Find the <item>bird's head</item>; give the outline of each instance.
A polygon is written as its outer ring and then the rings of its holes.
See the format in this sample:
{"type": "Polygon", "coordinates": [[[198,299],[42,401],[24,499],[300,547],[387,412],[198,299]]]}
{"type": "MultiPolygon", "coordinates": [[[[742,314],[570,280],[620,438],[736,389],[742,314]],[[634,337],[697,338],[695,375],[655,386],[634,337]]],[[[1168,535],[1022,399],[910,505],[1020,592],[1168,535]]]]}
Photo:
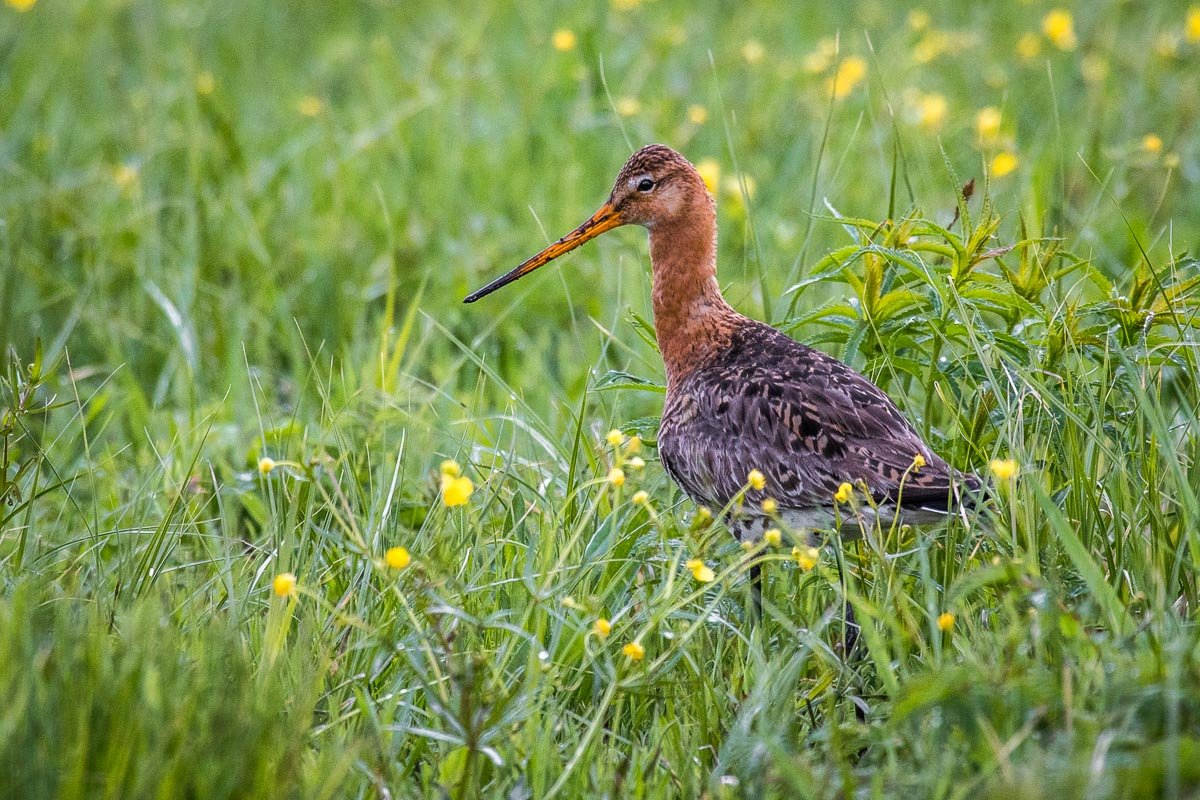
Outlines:
{"type": "Polygon", "coordinates": [[[465,298],[464,302],[471,303],[516,280],[611,229],[628,224],[640,225],[649,229],[685,217],[694,209],[697,202],[706,203],[710,209],[712,202],[701,177],[689,161],[677,152],[663,145],[654,144],[643,147],[632,155],[620,171],[608,200],[588,219],[571,232],[496,280],[465,298]]]}

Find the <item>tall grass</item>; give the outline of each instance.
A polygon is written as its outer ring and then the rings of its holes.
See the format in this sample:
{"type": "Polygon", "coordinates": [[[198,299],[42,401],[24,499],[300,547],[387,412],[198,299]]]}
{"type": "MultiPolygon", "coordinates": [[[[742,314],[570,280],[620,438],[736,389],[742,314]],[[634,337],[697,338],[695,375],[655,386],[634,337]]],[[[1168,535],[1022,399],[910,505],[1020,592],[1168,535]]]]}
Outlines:
{"type": "Polygon", "coordinates": [[[866,2],[796,9],[659,2],[585,7],[487,3],[465,10],[385,3],[40,2],[24,13],[0,8],[0,578],[0,794],[16,797],[851,797],[1191,797],[1200,792],[1200,643],[1195,622],[1200,556],[1200,373],[1197,346],[1197,59],[1182,6],[1109,3],[1072,7],[1076,47],[1063,49],[1041,31],[1047,7],[931,4],[913,14],[866,2]],[[720,167],[721,277],[732,303],[865,370],[954,465],[989,475],[990,461],[1016,463],[986,509],[930,529],[870,529],[853,541],[832,535],[814,565],[785,546],[744,549],[679,496],[654,455],[663,372],[654,345],[643,234],[621,231],[478,306],[462,307],[461,295],[590,214],[631,146],[654,139],[720,167]],[[442,502],[438,464],[454,459],[476,486],[465,506],[442,502]],[[867,66],[863,80],[831,100],[829,78],[850,58],[867,66]],[[757,562],[766,572],[764,620],[753,620],[747,572],[757,562]],[[1002,112],[995,132],[975,121],[985,105],[1002,112]],[[403,545],[414,561],[390,568],[385,551],[403,545]],[[272,592],[278,573],[297,576],[294,594],[272,592]],[[846,603],[863,629],[848,652],[846,603]],[[987,170],[1001,151],[1017,158],[1015,171],[987,170]],[[692,558],[714,569],[712,583],[694,579],[692,558]],[[565,51],[551,44],[559,27],[576,35],[565,51]]]}

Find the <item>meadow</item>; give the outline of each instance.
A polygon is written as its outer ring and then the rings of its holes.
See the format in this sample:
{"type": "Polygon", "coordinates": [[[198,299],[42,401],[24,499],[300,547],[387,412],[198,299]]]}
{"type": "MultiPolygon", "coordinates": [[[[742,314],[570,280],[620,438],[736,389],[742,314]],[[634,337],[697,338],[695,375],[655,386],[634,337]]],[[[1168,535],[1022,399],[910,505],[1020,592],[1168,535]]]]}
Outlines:
{"type": "Polygon", "coordinates": [[[156,0],[3,0],[0,16],[0,796],[16,798],[739,798],[1200,798],[1200,201],[1200,8],[1172,2],[756,3],[613,0],[593,4],[156,0]],[[630,151],[658,140],[698,163],[719,202],[721,283],[734,307],[856,366],[888,392],[940,455],[992,482],[991,505],[933,527],[834,532],[819,551],[766,541],[744,548],[669,482],[655,454],[664,373],[654,342],[645,233],[624,228],[474,306],[460,300],[592,214],[630,151]],[[753,617],[747,572],[757,562],[765,572],[763,620],[753,617]],[[845,603],[863,628],[848,649],[845,603]]]}

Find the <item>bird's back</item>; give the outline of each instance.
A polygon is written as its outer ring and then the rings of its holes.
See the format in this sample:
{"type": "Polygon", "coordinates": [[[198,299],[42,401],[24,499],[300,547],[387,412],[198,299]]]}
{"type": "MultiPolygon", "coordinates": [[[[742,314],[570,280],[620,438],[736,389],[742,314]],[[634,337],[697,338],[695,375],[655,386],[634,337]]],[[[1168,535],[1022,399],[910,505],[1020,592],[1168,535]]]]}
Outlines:
{"type": "Polygon", "coordinates": [[[814,524],[832,509],[834,495],[843,482],[866,484],[876,504],[913,512],[917,522],[923,513],[944,513],[956,506],[963,490],[976,490],[981,484],[975,476],[958,472],[932,452],[884,392],[845,364],[797,342],[766,325],[743,317],[725,344],[695,368],[669,385],[659,437],[660,455],[668,472],[692,499],[720,509],[745,487],[750,470],[757,469],[767,478],[765,488],[747,492],[748,505],[755,508],[766,496],[775,499],[783,516],[814,524]]]}

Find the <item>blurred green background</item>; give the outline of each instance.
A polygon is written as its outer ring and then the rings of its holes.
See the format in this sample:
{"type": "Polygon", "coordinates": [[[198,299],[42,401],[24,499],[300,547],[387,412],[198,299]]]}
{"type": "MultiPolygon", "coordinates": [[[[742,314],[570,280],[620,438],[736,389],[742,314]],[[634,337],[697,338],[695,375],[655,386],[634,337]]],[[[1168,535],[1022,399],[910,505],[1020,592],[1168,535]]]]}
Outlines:
{"type": "Polygon", "coordinates": [[[616,0],[585,4],[345,1],[7,0],[0,4],[0,732],[0,794],[17,797],[799,796],[1194,797],[1200,789],[1200,646],[1195,621],[1200,538],[1196,261],[1200,240],[1200,7],[1170,2],[750,3],[616,0]],[[645,233],[622,229],[472,307],[460,299],[579,223],[603,200],[627,155],[649,141],[670,144],[699,166],[719,201],[720,279],[733,306],[868,371],[955,466],[986,472],[989,459],[1015,460],[995,510],[936,532],[827,548],[816,570],[762,549],[751,555],[700,525],[657,465],[652,445],[663,373],[653,339],[645,233]],[[745,616],[745,557],[768,561],[767,621],[745,616]],[[438,490],[438,463],[458,460],[476,488],[466,507],[448,508],[438,490]],[[603,442],[612,428],[646,434],[645,472],[603,442]],[[863,653],[846,658],[838,620],[847,597],[864,623],[863,653]],[[718,581],[698,588],[681,565],[690,557],[713,564],[718,581]],[[397,571],[380,559],[394,545],[412,550],[413,565],[397,571]],[[295,572],[298,594],[274,596],[272,577],[295,572]],[[889,306],[863,287],[872,269],[893,296],[889,306]],[[628,467],[627,489],[603,481],[614,464],[628,467]],[[620,655],[631,640],[646,643],[645,663],[620,655]]]}

